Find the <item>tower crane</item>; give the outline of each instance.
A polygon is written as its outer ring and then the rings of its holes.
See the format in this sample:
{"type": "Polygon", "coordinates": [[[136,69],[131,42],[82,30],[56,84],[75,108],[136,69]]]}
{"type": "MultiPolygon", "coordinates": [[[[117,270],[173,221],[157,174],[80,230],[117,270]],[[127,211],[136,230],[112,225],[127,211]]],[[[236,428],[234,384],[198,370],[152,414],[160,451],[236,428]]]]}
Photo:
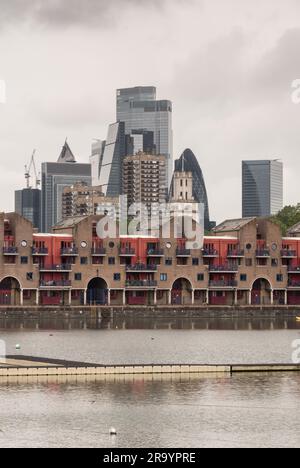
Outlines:
{"type": "Polygon", "coordinates": [[[29,166],[25,165],[25,173],[26,187],[28,188],[32,188],[31,183],[30,185],[30,180],[32,176],[31,174],[33,169],[33,172],[35,180],[35,188],[39,188],[40,184],[41,184],[40,175],[37,171],[35,162],[35,158],[36,150],[34,150],[32,155],[31,158],[29,166]]]}

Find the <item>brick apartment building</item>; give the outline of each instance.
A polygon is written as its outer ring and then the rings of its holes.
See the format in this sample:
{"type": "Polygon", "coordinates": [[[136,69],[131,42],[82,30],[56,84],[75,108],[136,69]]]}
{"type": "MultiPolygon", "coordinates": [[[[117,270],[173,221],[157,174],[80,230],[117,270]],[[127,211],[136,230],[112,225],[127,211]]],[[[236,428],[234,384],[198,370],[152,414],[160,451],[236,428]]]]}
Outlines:
{"type": "Polygon", "coordinates": [[[131,306],[154,305],[188,305],[192,306],[211,305],[300,305],[300,237],[282,238],[280,228],[269,220],[252,218],[225,221],[216,228],[211,236],[205,237],[203,249],[187,250],[185,238],[177,239],[173,234],[168,238],[138,236],[118,237],[100,240],[96,232],[97,223],[101,217],[97,216],[70,218],[57,225],[50,234],[36,233],[29,221],[14,213],[1,213],[0,221],[0,305],[37,305],[48,306],[71,305],[127,305],[131,306]]]}

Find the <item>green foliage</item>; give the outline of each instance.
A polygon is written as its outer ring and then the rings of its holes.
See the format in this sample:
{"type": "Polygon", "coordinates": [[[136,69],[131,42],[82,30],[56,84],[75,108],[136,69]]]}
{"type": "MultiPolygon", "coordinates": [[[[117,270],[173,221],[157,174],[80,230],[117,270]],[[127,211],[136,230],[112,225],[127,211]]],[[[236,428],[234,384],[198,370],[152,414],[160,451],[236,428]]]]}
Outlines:
{"type": "Polygon", "coordinates": [[[278,224],[279,224],[282,230],[283,235],[286,235],[287,230],[293,226],[294,225],[300,222],[300,203],[295,206],[287,206],[282,209],[279,213],[270,219],[278,224]]]}

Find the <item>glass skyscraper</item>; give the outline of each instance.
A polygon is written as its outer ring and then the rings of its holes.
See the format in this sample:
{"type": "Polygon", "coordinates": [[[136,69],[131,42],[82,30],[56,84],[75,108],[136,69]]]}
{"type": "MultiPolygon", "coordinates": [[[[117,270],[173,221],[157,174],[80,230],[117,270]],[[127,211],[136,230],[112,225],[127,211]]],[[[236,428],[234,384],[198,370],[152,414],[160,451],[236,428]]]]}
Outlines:
{"type": "Polygon", "coordinates": [[[32,188],[26,188],[24,189],[15,191],[15,212],[21,215],[27,219],[32,222],[33,226],[40,231],[41,227],[41,190],[32,188]]]}
{"type": "MultiPolygon", "coordinates": [[[[191,172],[193,175],[193,186],[192,191],[195,202],[204,204],[204,218],[205,230],[210,230],[212,226],[210,220],[208,198],[203,174],[201,168],[195,155],[190,149],[186,149],[178,160],[175,161],[175,172],[191,172]]],[[[171,189],[171,196],[173,195],[172,188],[171,189]]]]}
{"type": "Polygon", "coordinates": [[[92,145],[92,155],[90,159],[92,171],[92,182],[93,186],[101,186],[104,195],[110,197],[118,197],[122,192],[122,175],[123,161],[125,154],[125,143],[124,122],[118,122],[113,124],[109,125],[107,137],[106,141],[99,141],[92,145]]]}
{"type": "Polygon", "coordinates": [[[52,227],[53,226],[62,220],[63,216],[62,202],[63,198],[63,192],[66,187],[76,184],[78,182],[82,182],[91,185],[91,164],[81,164],[77,163],[73,154],[67,142],[66,142],[63,147],[62,151],[57,162],[53,163],[46,162],[42,164],[42,227],[41,225],[42,232],[50,232],[52,227]]]}
{"type": "Polygon", "coordinates": [[[143,145],[154,154],[166,156],[167,162],[167,185],[170,186],[173,172],[173,142],[172,119],[172,103],[168,100],[156,100],[156,87],[134,87],[134,88],[117,89],[117,121],[125,123],[125,134],[130,136],[139,135],[149,138],[149,132],[153,132],[153,145],[149,149],[147,143],[143,145]]]}
{"type": "Polygon", "coordinates": [[[283,162],[276,160],[256,160],[252,161],[242,161],[242,217],[261,217],[274,215],[280,211],[283,207],[283,162]]]}

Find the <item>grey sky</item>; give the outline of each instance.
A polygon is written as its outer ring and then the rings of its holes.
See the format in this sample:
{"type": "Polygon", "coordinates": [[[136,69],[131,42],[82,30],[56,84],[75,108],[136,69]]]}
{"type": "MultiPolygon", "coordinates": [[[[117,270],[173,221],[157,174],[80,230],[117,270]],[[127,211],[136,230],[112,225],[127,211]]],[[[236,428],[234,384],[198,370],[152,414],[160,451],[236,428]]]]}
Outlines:
{"type": "Polygon", "coordinates": [[[171,99],[174,105],[174,157],[178,157],[186,147],[190,147],[198,157],[205,176],[209,197],[211,216],[219,221],[226,217],[241,216],[241,159],[283,158],[285,166],[285,203],[300,202],[298,186],[300,135],[300,105],[291,104],[291,82],[300,77],[300,0],[113,0],[109,1],[89,0],[9,0],[0,0],[0,78],[7,82],[7,104],[0,104],[0,184],[1,210],[13,210],[13,190],[24,185],[24,165],[29,161],[32,150],[37,149],[39,162],[56,160],[66,135],[78,161],[88,161],[91,139],[105,137],[107,124],[115,120],[115,88],[137,85],[157,85],[159,97],[171,99]]]}

